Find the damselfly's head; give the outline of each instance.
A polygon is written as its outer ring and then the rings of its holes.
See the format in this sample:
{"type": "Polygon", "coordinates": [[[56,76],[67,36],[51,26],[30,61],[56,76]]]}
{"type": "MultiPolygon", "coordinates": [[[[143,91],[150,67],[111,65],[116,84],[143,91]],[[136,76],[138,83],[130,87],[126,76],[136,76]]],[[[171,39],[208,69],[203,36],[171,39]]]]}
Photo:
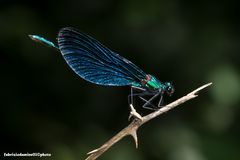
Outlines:
{"type": "Polygon", "coordinates": [[[170,97],[174,92],[175,90],[173,85],[171,84],[173,83],[167,82],[164,83],[165,87],[165,91],[170,97]]]}

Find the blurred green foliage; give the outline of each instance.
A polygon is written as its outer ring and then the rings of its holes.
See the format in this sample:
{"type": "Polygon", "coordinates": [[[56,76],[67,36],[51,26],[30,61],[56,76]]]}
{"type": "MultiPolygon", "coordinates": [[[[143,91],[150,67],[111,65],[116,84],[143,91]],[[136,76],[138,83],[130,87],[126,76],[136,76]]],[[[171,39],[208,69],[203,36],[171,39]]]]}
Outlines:
{"type": "MultiPolygon", "coordinates": [[[[70,70],[59,53],[44,46],[35,43],[28,38],[27,34],[38,34],[55,41],[58,30],[63,27],[70,26],[77,28],[94,37],[110,48],[122,55],[136,64],[146,72],[154,75],[163,81],[171,81],[175,84],[176,92],[168,101],[174,100],[201,85],[213,81],[213,86],[201,93],[199,97],[166,114],[139,129],[139,147],[137,151],[131,138],[127,138],[117,144],[99,159],[120,160],[141,160],[145,159],[178,160],[223,160],[227,159],[240,160],[240,141],[239,137],[240,129],[238,122],[240,118],[239,110],[240,80],[239,27],[239,4],[234,0],[222,1],[179,1],[175,0],[163,1],[152,0],[146,1],[129,0],[119,1],[107,0],[55,1],[9,1],[1,0],[0,17],[1,28],[0,32],[1,62],[1,131],[3,135],[1,140],[2,152],[43,152],[52,154],[51,159],[66,160],[84,159],[87,152],[99,146],[128,124],[127,118],[129,112],[127,103],[128,87],[104,87],[91,84],[81,79],[70,70]]],[[[147,110],[140,113],[146,114],[147,110]]]]}

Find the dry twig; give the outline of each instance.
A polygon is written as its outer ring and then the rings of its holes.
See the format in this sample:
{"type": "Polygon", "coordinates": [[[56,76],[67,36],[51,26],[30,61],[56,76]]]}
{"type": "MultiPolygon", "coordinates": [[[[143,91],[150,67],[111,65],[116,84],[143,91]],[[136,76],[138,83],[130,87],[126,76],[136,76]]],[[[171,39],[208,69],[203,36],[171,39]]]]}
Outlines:
{"type": "Polygon", "coordinates": [[[140,126],[154,118],[155,118],[164,113],[187,101],[194,98],[198,96],[197,93],[199,91],[211,85],[213,83],[209,83],[200,87],[186,95],[167,105],[163,107],[158,110],[151,113],[143,117],[142,117],[135,111],[133,107],[130,108],[132,108],[131,115],[134,111],[135,118],[130,124],[113,137],[108,141],[105,143],[100,147],[99,148],[89,152],[89,153],[86,154],[90,155],[85,159],[88,160],[94,160],[104,153],[106,151],[113,145],[124,137],[130,135],[132,136],[135,142],[136,147],[137,149],[138,145],[137,131],[140,126]]]}

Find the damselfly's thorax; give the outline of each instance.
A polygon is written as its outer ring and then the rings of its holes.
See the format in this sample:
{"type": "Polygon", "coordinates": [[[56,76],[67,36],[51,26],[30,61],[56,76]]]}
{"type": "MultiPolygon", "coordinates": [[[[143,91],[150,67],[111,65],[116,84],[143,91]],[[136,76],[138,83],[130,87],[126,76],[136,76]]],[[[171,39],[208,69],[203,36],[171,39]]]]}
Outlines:
{"type": "Polygon", "coordinates": [[[145,79],[142,79],[141,81],[141,85],[142,87],[146,86],[149,81],[151,80],[152,76],[150,75],[146,75],[145,79]]]}
{"type": "Polygon", "coordinates": [[[158,92],[162,92],[162,93],[166,92],[167,94],[171,96],[174,92],[174,88],[172,84],[173,83],[167,82],[163,83],[158,80],[158,79],[153,76],[149,74],[147,74],[145,78],[141,80],[141,87],[147,89],[149,91],[158,92]]]}
{"type": "Polygon", "coordinates": [[[146,88],[148,90],[159,90],[161,88],[162,84],[160,81],[153,76],[149,74],[147,74],[144,80],[143,78],[141,81],[141,87],[146,88]]]}

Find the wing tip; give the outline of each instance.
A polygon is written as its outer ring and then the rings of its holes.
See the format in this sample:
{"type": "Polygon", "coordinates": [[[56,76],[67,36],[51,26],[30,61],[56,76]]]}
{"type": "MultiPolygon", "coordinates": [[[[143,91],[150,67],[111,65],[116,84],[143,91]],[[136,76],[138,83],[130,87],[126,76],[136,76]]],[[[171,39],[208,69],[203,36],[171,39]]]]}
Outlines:
{"type": "Polygon", "coordinates": [[[58,35],[58,37],[61,37],[62,36],[67,32],[71,31],[76,30],[75,28],[71,27],[64,27],[60,29],[58,35]]]}

